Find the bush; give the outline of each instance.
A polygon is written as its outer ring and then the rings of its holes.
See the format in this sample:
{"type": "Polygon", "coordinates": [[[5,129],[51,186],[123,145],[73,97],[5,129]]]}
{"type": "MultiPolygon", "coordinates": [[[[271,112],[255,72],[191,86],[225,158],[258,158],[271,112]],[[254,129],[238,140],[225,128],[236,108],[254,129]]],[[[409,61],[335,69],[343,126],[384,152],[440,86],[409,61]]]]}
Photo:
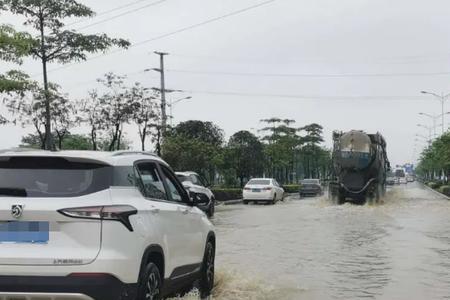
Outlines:
{"type": "Polygon", "coordinates": [[[291,184],[289,185],[284,185],[282,186],[286,194],[287,193],[298,193],[300,188],[300,185],[298,184],[291,184]]]}
{"type": "Polygon", "coordinates": [[[212,191],[214,195],[216,200],[221,201],[234,200],[238,199],[242,199],[242,189],[238,188],[213,188],[212,191]]]}
{"type": "Polygon", "coordinates": [[[436,182],[428,182],[427,184],[430,188],[434,189],[438,189],[441,185],[440,183],[436,182]]]}
{"type": "Polygon", "coordinates": [[[445,186],[441,186],[439,189],[439,193],[440,192],[445,195],[448,196],[450,196],[450,185],[443,185],[445,186]]]}

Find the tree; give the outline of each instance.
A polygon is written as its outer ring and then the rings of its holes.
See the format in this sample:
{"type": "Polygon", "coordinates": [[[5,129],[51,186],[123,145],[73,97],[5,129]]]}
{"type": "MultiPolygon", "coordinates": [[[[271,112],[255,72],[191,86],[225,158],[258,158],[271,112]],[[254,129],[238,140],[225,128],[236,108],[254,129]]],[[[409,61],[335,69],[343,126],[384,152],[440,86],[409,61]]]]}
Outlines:
{"type": "Polygon", "coordinates": [[[26,20],[23,24],[31,27],[38,33],[32,37],[34,42],[29,52],[33,58],[40,60],[43,72],[43,80],[45,103],[45,148],[50,150],[52,146],[51,135],[51,107],[49,93],[49,84],[47,70],[47,64],[54,62],[65,64],[74,61],[79,61],[86,60],[87,54],[105,51],[111,47],[116,46],[125,48],[129,46],[129,42],[125,40],[111,38],[104,34],[97,35],[95,34],[85,35],[72,30],[68,30],[64,28],[63,20],[67,18],[80,17],[91,17],[95,14],[90,8],[73,0],[0,0],[0,10],[8,11],[14,14],[24,16],[26,20]]]}
{"type": "Polygon", "coordinates": [[[428,180],[441,180],[449,182],[450,174],[450,132],[447,132],[435,140],[434,140],[432,144],[424,150],[422,154],[417,168],[417,172],[423,177],[428,180]]]}
{"type": "Polygon", "coordinates": [[[306,177],[311,178],[318,178],[320,171],[319,160],[323,152],[320,143],[324,142],[322,135],[323,131],[323,127],[319,124],[313,123],[300,128],[301,131],[305,131],[306,135],[303,137],[303,141],[305,144],[302,148],[302,152],[304,160],[305,173],[306,177]]]}
{"type": "MultiPolygon", "coordinates": [[[[68,150],[92,150],[92,145],[89,136],[85,135],[75,134],[67,134],[62,142],[61,149],[68,150]]],[[[41,137],[36,134],[29,134],[23,137],[22,136],[22,141],[20,147],[22,148],[26,148],[41,149],[42,147],[41,137]]],[[[54,138],[57,138],[56,134],[53,134],[54,138]]]]}
{"type": "Polygon", "coordinates": [[[290,126],[296,122],[289,119],[271,118],[262,120],[260,120],[268,125],[260,130],[264,135],[262,139],[266,144],[265,148],[266,164],[266,170],[268,175],[275,177],[283,183],[290,181],[295,181],[296,165],[296,159],[299,146],[302,144],[302,139],[297,133],[298,129],[290,126]]]}
{"type": "Polygon", "coordinates": [[[145,151],[145,146],[146,138],[153,133],[158,136],[158,132],[154,133],[154,129],[159,130],[155,127],[159,122],[159,113],[158,106],[155,99],[158,99],[158,92],[153,91],[153,95],[149,93],[148,89],[144,88],[140,83],[135,83],[135,85],[131,88],[130,92],[132,101],[136,103],[137,108],[134,112],[132,116],[134,121],[138,127],[138,131],[141,143],[141,147],[142,151],[145,151]]]}
{"type": "Polygon", "coordinates": [[[75,123],[74,117],[75,113],[75,109],[73,105],[66,95],[62,94],[58,85],[50,83],[47,94],[37,83],[31,84],[29,82],[28,87],[29,91],[23,91],[21,95],[12,95],[7,101],[7,107],[12,114],[14,118],[12,122],[15,124],[19,124],[24,127],[32,125],[41,141],[41,148],[45,149],[45,99],[50,99],[51,103],[51,108],[53,112],[51,121],[54,125],[54,127],[59,149],[62,149],[62,144],[63,140],[75,123]]]}
{"type": "MultiPolygon", "coordinates": [[[[33,46],[35,42],[28,33],[15,31],[11,26],[0,24],[0,60],[11,62],[18,64],[22,64],[22,58],[30,54],[33,46]]],[[[0,93],[6,93],[21,92],[26,90],[29,78],[25,73],[16,70],[12,70],[0,75],[0,93]]]]}
{"type": "Polygon", "coordinates": [[[216,125],[211,122],[193,121],[194,120],[180,123],[169,131],[163,141],[162,157],[176,170],[195,171],[211,181],[214,180],[222,155],[222,147],[224,142],[223,131],[216,125]]]}
{"type": "Polygon", "coordinates": [[[239,178],[240,187],[243,187],[245,179],[249,179],[252,177],[262,176],[264,168],[264,158],[263,145],[256,136],[249,132],[244,130],[236,133],[231,136],[226,149],[225,150],[225,163],[228,169],[233,169],[237,178],[239,178]]]}
{"type": "Polygon", "coordinates": [[[222,146],[224,142],[224,135],[223,130],[216,125],[211,122],[206,122],[195,120],[188,120],[190,121],[183,122],[177,125],[174,129],[174,133],[177,135],[192,139],[195,139],[212,145],[218,147],[222,146]]]}
{"type": "Polygon", "coordinates": [[[97,91],[89,91],[87,98],[81,100],[79,104],[80,110],[80,121],[87,124],[90,129],[90,134],[89,134],[92,146],[92,150],[97,151],[98,149],[99,135],[101,130],[103,126],[103,120],[102,109],[99,97],[97,91]]]}
{"type": "Polygon", "coordinates": [[[101,120],[100,129],[104,129],[109,136],[110,143],[108,147],[108,151],[113,151],[120,148],[124,124],[129,123],[135,112],[139,109],[140,104],[130,91],[124,84],[125,76],[120,76],[113,73],[106,73],[103,79],[98,79],[99,82],[103,84],[106,90],[98,99],[99,103],[101,120]]]}
{"type": "Polygon", "coordinates": [[[77,121],[76,114],[77,116],[77,111],[73,103],[69,100],[67,95],[63,95],[57,92],[52,99],[51,104],[52,115],[51,119],[58,143],[58,149],[63,150],[63,142],[67,135],[70,134],[70,129],[74,126],[77,121]]]}

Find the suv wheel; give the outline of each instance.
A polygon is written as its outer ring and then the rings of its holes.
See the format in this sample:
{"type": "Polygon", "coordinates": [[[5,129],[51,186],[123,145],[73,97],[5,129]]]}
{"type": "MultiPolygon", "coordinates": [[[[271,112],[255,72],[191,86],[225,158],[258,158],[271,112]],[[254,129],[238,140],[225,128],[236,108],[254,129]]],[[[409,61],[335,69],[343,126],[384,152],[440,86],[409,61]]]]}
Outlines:
{"type": "Polygon", "coordinates": [[[140,278],[138,289],[138,295],[137,300],[161,300],[161,293],[162,283],[159,268],[153,263],[149,263],[145,268],[140,278]]]}
{"type": "Polygon", "coordinates": [[[203,263],[202,269],[201,271],[200,286],[201,298],[205,298],[209,296],[214,286],[214,279],[215,249],[213,243],[209,240],[206,245],[203,263]]]}

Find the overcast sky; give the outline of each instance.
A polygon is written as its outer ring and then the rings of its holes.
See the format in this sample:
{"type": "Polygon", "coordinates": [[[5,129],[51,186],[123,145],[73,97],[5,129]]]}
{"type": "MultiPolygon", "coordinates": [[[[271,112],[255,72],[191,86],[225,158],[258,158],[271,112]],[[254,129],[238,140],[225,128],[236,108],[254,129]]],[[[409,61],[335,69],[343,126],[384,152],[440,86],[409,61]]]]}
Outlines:
{"type": "MultiPolygon", "coordinates": [[[[418,115],[419,112],[440,114],[440,103],[430,96],[420,94],[421,90],[450,93],[450,1],[444,0],[276,0],[259,7],[162,38],[166,34],[267,1],[261,0],[140,0],[82,0],[98,13],[131,3],[136,4],[69,26],[86,33],[106,33],[112,36],[126,38],[133,44],[150,40],[127,51],[121,51],[50,72],[49,79],[60,84],[74,98],[86,96],[87,91],[97,86],[95,79],[110,71],[129,75],[129,82],[139,81],[148,87],[159,86],[158,72],[142,73],[145,68],[158,67],[158,57],[151,52],[158,50],[171,53],[166,57],[167,77],[167,88],[187,91],[168,95],[173,100],[191,95],[193,99],[182,101],[174,107],[174,122],[194,119],[213,121],[226,131],[227,138],[240,129],[255,131],[263,126],[259,119],[274,117],[295,119],[298,127],[314,122],[323,125],[327,143],[330,147],[332,130],[360,129],[369,132],[381,132],[387,140],[390,159],[394,164],[412,161],[416,134],[428,135],[427,131],[416,126],[419,122],[431,126],[431,121],[418,115]],[[93,24],[131,10],[136,11],[99,24],[93,24]],[[90,24],[94,26],[81,29],[90,24]]],[[[33,130],[2,126],[0,130],[3,148],[18,145],[22,134],[33,130]]],[[[26,61],[22,68],[40,79],[40,67],[36,62],[26,61]]],[[[19,26],[24,19],[2,15],[0,23],[9,23],[19,26]]],[[[135,128],[128,127],[127,137],[139,145],[135,128]]],[[[8,67],[3,63],[0,72],[8,67]]],[[[449,100],[445,110],[450,111],[449,100]]],[[[53,64],[50,69],[59,68],[53,64]]],[[[446,128],[450,121],[447,116],[446,128]]]]}

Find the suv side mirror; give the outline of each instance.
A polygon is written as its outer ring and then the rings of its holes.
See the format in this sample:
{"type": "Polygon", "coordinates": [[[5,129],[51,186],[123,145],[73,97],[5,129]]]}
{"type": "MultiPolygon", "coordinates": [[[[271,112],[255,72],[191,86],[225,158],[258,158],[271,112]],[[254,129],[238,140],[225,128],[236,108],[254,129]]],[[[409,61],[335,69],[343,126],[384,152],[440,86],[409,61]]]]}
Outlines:
{"type": "Polygon", "coordinates": [[[192,191],[189,191],[189,195],[191,202],[194,206],[201,205],[205,205],[209,203],[210,199],[204,194],[200,193],[196,193],[192,191]]]}

